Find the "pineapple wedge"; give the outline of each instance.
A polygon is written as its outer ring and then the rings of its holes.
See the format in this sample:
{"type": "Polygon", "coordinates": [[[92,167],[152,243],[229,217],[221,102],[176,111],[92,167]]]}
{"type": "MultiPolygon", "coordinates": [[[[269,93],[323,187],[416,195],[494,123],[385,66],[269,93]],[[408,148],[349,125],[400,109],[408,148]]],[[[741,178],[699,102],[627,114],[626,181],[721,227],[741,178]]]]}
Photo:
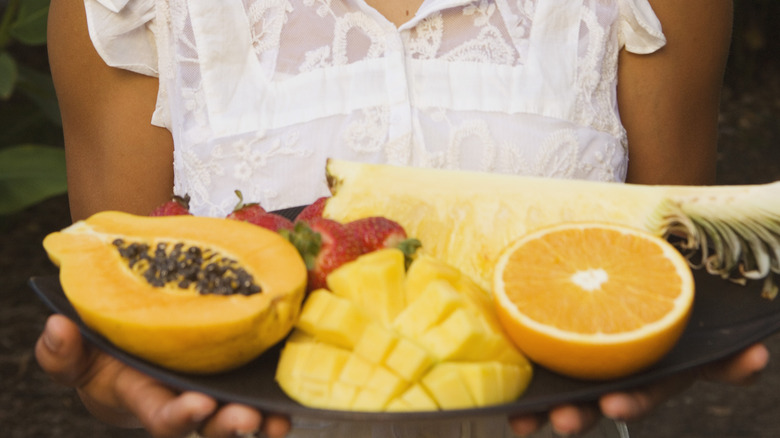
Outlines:
{"type": "Polygon", "coordinates": [[[693,268],[704,267],[711,273],[740,282],[750,279],[764,279],[763,296],[773,298],[778,290],[771,273],[780,274],[780,181],[771,184],[735,186],[653,186],[527,177],[476,172],[418,168],[360,163],[330,159],[326,171],[332,195],[323,211],[326,217],[345,222],[369,216],[385,216],[401,224],[409,235],[417,237],[422,243],[422,252],[442,260],[470,276],[484,289],[490,290],[493,267],[499,253],[510,242],[535,229],[568,221],[600,221],[635,227],[659,236],[678,235],[684,237],[677,245],[686,254],[702,253],[690,260],[701,260],[701,264],[691,263],[693,268]]]}
{"type": "Polygon", "coordinates": [[[429,257],[418,257],[405,274],[403,253],[395,249],[386,249],[364,255],[332,272],[327,279],[329,290],[322,289],[311,292],[305,303],[295,330],[283,348],[277,370],[276,379],[287,395],[305,405],[320,408],[365,411],[420,411],[484,406],[509,402],[519,397],[530,382],[533,367],[504,333],[493,311],[489,295],[456,269],[429,257]]]}

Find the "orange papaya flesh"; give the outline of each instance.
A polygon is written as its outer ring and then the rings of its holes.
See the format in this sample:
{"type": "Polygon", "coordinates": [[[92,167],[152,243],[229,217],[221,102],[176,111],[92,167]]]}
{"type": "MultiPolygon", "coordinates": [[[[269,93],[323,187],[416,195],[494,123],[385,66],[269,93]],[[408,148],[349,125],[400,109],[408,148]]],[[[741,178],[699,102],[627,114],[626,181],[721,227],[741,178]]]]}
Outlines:
{"type": "Polygon", "coordinates": [[[242,365],[253,359],[286,336],[299,314],[307,277],[305,265],[294,247],[278,234],[248,223],[225,219],[190,216],[144,217],[118,212],[102,212],[45,237],[43,244],[51,260],[60,267],[60,279],[64,292],[85,324],[125,351],[172,370],[201,374],[226,371],[242,365]],[[116,244],[117,238],[127,244],[140,243],[154,249],[160,242],[170,247],[180,243],[186,248],[192,247],[219,254],[222,258],[231,260],[249,276],[259,291],[249,294],[236,293],[224,295],[198,292],[193,284],[183,290],[174,282],[161,287],[149,283],[138,266],[131,268],[116,244]]]}

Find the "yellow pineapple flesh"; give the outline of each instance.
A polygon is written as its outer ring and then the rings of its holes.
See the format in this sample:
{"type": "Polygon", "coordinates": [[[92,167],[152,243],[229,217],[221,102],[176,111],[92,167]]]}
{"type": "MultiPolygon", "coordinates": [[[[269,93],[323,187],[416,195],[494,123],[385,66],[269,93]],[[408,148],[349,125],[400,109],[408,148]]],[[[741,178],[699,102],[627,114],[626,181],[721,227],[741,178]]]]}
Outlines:
{"type": "Polygon", "coordinates": [[[328,290],[322,289],[312,292],[305,302],[296,328],[283,348],[275,377],[283,390],[292,398],[307,406],[319,408],[364,411],[424,411],[485,406],[509,402],[518,398],[526,388],[532,376],[532,365],[515,347],[502,330],[493,311],[488,294],[456,269],[429,257],[418,257],[405,272],[403,254],[397,249],[386,249],[367,254],[339,268],[328,276],[328,290]]]}
{"type": "Polygon", "coordinates": [[[511,242],[536,229],[565,222],[579,221],[602,222],[635,227],[659,236],[677,235],[683,238],[677,245],[687,255],[698,254],[690,259],[702,261],[693,268],[705,267],[710,273],[741,282],[747,279],[764,279],[764,296],[774,297],[778,290],[773,281],[773,274],[780,274],[780,181],[771,184],[734,186],[656,186],[528,177],[488,173],[360,163],[330,159],[326,169],[332,195],[323,212],[325,217],[344,222],[370,216],[383,216],[398,222],[410,236],[414,236],[422,242],[421,252],[442,260],[468,275],[486,290],[490,290],[494,265],[501,250],[511,242]]]}

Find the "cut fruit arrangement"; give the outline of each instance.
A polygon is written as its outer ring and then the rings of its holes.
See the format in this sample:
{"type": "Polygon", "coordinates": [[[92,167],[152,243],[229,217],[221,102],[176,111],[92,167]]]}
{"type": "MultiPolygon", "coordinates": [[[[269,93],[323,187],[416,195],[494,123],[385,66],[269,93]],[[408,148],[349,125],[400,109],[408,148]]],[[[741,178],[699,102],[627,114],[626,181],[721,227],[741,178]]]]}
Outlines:
{"type": "Polygon", "coordinates": [[[336,269],[327,278],[327,289],[316,289],[306,300],[295,330],[282,351],[276,377],[280,385],[289,396],[307,406],[334,409],[372,411],[418,411],[467,408],[505,403],[517,399],[529,383],[532,373],[530,364],[505,335],[493,311],[489,295],[455,269],[429,258],[420,258],[414,261],[406,274],[403,254],[397,249],[386,249],[367,254],[336,269]]]}
{"type": "Polygon", "coordinates": [[[243,365],[289,334],[277,368],[276,380],[290,397],[311,407],[372,411],[406,411],[465,408],[510,402],[522,394],[532,375],[530,360],[562,374],[582,379],[612,379],[636,373],[655,363],[675,345],[688,319],[694,294],[689,264],[731,280],[764,279],[764,296],[773,297],[777,292],[772,273],[780,273],[780,183],[757,186],[705,187],[647,186],[533,178],[458,171],[430,170],[329,160],[326,171],[333,196],[319,199],[292,221],[240,198],[235,210],[224,218],[195,217],[189,213],[186,197],[176,197],[153,212],[151,218],[106,211],[46,237],[44,247],[59,267],[62,288],[86,324],[126,351],[173,370],[195,373],[216,373],[243,365]],[[664,239],[672,235],[679,237],[676,250],[664,239]]]}
{"type": "Polygon", "coordinates": [[[247,363],[288,335],[297,318],[306,292],[321,284],[333,269],[367,252],[397,246],[407,250],[406,257],[410,257],[420,244],[414,239],[407,239],[402,227],[383,218],[367,218],[351,224],[343,224],[321,217],[322,199],[305,209],[295,223],[254,203],[244,203],[241,192],[237,192],[239,204],[226,218],[195,217],[189,212],[188,198],[175,196],[152,211],[149,218],[118,212],[98,213],[44,239],[44,246],[52,261],[60,267],[60,282],[67,297],[85,324],[125,351],[172,370],[202,374],[226,371],[247,363]]]}

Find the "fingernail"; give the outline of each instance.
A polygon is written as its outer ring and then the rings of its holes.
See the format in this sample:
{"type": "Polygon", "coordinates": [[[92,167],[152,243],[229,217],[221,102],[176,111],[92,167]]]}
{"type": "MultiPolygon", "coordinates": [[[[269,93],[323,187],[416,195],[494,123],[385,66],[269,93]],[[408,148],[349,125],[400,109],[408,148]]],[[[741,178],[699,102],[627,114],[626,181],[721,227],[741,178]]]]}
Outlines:
{"type": "Polygon", "coordinates": [[[50,351],[56,353],[59,351],[62,346],[62,340],[57,336],[53,334],[49,331],[45,331],[42,336],[43,342],[50,351]]]}

